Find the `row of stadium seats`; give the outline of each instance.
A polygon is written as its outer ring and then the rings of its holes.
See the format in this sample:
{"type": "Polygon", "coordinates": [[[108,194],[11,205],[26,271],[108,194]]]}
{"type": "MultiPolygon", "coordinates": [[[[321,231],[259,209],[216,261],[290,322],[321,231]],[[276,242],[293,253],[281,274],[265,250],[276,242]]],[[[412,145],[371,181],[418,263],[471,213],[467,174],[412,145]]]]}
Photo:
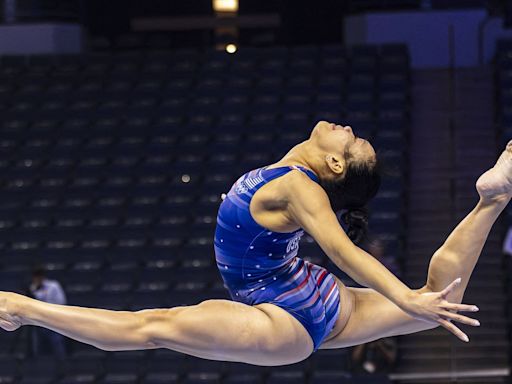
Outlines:
{"type": "MultiPolygon", "coordinates": [[[[274,60],[287,71],[300,49],[258,50],[227,57],[213,52],[172,53],[160,59],[162,71],[147,71],[157,60],[153,56],[142,54],[120,55],[88,55],[74,57],[0,58],[0,75],[10,79],[0,85],[0,99],[5,100],[0,142],[0,169],[3,176],[0,185],[0,290],[26,292],[32,267],[41,264],[65,289],[69,304],[123,310],[190,305],[211,298],[229,298],[215,264],[213,245],[216,213],[222,197],[241,174],[276,161],[290,149],[307,138],[316,121],[321,119],[351,124],[358,135],[371,139],[387,169],[381,190],[370,206],[370,232],[384,240],[390,257],[401,258],[403,243],[408,130],[409,78],[407,52],[401,47],[346,50],[338,47],[306,47],[313,59],[303,58],[314,68],[315,75],[253,72],[254,65],[241,64],[257,57],[255,67],[264,67],[265,61],[274,60]],[[380,72],[361,73],[353,65],[361,54],[380,72]],[[388,49],[396,53],[396,68],[384,57],[388,49]],[[136,73],[136,81],[119,80],[119,73],[136,73]],[[230,83],[229,77],[234,67],[239,69],[238,80],[230,83]],[[323,75],[328,56],[335,62],[343,57],[323,75]],[[226,64],[213,69],[203,70],[217,61],[226,64]],[[354,96],[346,89],[361,84],[354,96]],[[254,73],[261,73],[261,79],[248,80],[254,73]],[[162,84],[179,84],[172,91],[162,84]],[[173,71],[178,63],[188,70],[173,71]],[[167,83],[163,72],[174,78],[167,83]]],[[[165,372],[149,367],[155,356],[140,358],[149,368],[139,369],[137,364],[126,364],[123,373],[108,368],[111,356],[72,341],[70,359],[39,383],[162,383],[359,383],[364,380],[348,376],[345,351],[335,351],[331,360],[325,351],[316,353],[291,374],[284,370],[254,374],[249,367],[233,374],[220,367],[197,378],[201,366],[167,362],[165,372]],[[84,375],[73,376],[64,368],[87,355],[103,367],[84,369],[84,375]]],[[[28,334],[0,334],[0,356],[14,353],[21,362],[0,364],[0,374],[15,378],[10,381],[31,384],[43,373],[27,374],[29,361],[25,359],[28,334]]],[[[327,267],[349,285],[354,283],[329,260],[310,236],[303,236],[300,256],[327,267]]]]}
{"type": "Polygon", "coordinates": [[[140,119],[157,119],[147,124],[162,129],[192,124],[205,127],[214,124],[223,129],[233,127],[235,132],[243,123],[255,129],[290,123],[289,114],[295,114],[296,125],[308,122],[312,114],[341,113],[353,118],[360,112],[362,116],[377,117],[381,120],[391,119],[407,105],[408,57],[403,51],[387,58],[385,51],[381,56],[377,50],[368,50],[359,61],[353,58],[348,66],[341,49],[341,58],[318,62],[312,59],[278,59],[277,50],[271,50],[272,57],[267,64],[258,61],[256,53],[266,50],[247,51],[249,57],[245,59],[242,53],[232,56],[225,54],[189,54],[186,61],[178,55],[172,55],[164,60],[142,55],[104,55],[96,57],[75,58],[76,65],[62,68],[57,65],[30,65],[33,60],[27,60],[28,67],[4,58],[0,64],[0,97],[6,127],[24,127],[23,117],[28,113],[41,117],[58,116],[60,120],[70,120],[81,116],[89,120],[109,117],[122,116],[127,120],[140,119]],[[145,71],[137,62],[151,63],[153,71],[145,71]],[[87,72],[77,63],[89,63],[94,70],[87,72]],[[390,65],[375,65],[387,59],[390,65]],[[293,68],[301,64],[303,74],[293,68]],[[277,121],[280,112],[285,121],[277,121]],[[120,69],[111,63],[122,63],[120,69]],[[208,71],[200,68],[209,67],[214,69],[208,71]]]}
{"type": "Polygon", "coordinates": [[[44,357],[32,360],[20,361],[12,357],[0,359],[0,378],[3,383],[38,384],[100,384],[161,384],[165,383],[196,384],[294,384],[299,382],[311,384],[385,384],[390,382],[383,376],[359,376],[348,373],[349,362],[346,351],[320,351],[309,359],[301,363],[280,367],[261,367],[242,364],[202,360],[163,350],[159,350],[150,353],[146,352],[111,353],[107,356],[103,351],[93,352],[89,350],[89,356],[84,349],[81,356],[77,355],[63,362],[44,357]]]}
{"type": "Polygon", "coordinates": [[[109,52],[94,52],[77,55],[68,54],[60,55],[56,54],[48,55],[22,56],[1,56],[0,61],[0,67],[9,68],[23,68],[28,66],[33,70],[47,69],[54,66],[57,71],[68,70],[68,68],[85,67],[101,64],[126,68],[141,66],[150,66],[156,63],[182,63],[186,61],[193,66],[205,66],[213,69],[219,66],[219,61],[226,61],[231,62],[236,66],[255,65],[261,62],[267,62],[273,60],[311,60],[316,62],[333,59],[341,59],[352,62],[377,60],[383,63],[398,63],[407,64],[409,60],[407,46],[400,44],[372,45],[358,45],[347,47],[335,44],[329,45],[301,45],[297,46],[249,47],[242,47],[234,54],[227,54],[223,51],[217,51],[209,49],[204,50],[195,48],[175,50],[148,51],[138,50],[113,53],[109,52]]]}

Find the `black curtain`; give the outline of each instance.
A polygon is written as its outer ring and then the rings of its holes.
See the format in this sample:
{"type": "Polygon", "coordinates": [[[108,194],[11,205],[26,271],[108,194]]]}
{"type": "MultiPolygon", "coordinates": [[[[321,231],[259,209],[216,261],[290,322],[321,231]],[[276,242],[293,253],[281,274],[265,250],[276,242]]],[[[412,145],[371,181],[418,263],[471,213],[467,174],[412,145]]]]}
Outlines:
{"type": "Polygon", "coordinates": [[[512,28],[512,0],[506,0],[505,11],[505,26],[508,28],[512,28]]]}
{"type": "Polygon", "coordinates": [[[281,36],[284,43],[299,44],[307,44],[337,42],[342,42],[343,18],[347,10],[347,1],[341,0],[279,0],[279,11],[282,21],[282,25],[281,36]]]}
{"type": "Polygon", "coordinates": [[[125,32],[129,31],[130,27],[131,10],[130,1],[122,0],[81,0],[82,17],[83,23],[89,30],[92,34],[113,37],[125,32]]]}

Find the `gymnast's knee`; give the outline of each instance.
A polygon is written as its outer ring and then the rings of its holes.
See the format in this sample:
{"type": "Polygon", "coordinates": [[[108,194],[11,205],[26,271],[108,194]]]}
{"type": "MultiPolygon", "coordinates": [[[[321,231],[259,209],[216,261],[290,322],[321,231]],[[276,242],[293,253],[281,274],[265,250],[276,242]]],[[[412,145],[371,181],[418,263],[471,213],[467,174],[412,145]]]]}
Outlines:
{"type": "MultiPolygon", "coordinates": [[[[458,277],[465,278],[456,272],[461,270],[460,262],[461,262],[453,251],[447,250],[442,247],[434,253],[430,263],[426,285],[420,289],[426,292],[438,292],[444,289],[458,277]]],[[[461,303],[467,283],[464,282],[455,288],[448,297],[448,300],[454,303],[461,303]]]]}

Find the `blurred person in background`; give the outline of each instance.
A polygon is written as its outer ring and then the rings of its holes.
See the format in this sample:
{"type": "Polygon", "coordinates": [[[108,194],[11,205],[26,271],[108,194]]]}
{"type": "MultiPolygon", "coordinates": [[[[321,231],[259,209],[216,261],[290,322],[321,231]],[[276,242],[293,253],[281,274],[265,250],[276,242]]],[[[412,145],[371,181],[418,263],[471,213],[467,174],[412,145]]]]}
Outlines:
{"type": "Polygon", "coordinates": [[[386,250],[385,241],[380,237],[376,237],[369,242],[367,247],[368,249],[368,253],[372,255],[397,277],[401,277],[401,269],[399,265],[397,260],[396,255],[392,255],[386,254],[386,250]]]}
{"type": "Polygon", "coordinates": [[[352,369],[354,373],[366,373],[370,374],[377,373],[385,373],[391,371],[396,361],[397,355],[397,346],[395,338],[384,338],[373,342],[357,346],[352,349],[351,357],[352,365],[352,369]]]}
{"type": "MultiPolygon", "coordinates": [[[[46,278],[46,270],[39,266],[32,271],[32,279],[29,290],[31,296],[36,299],[44,302],[53,304],[66,305],[67,302],[65,293],[61,285],[58,281],[46,278]]],[[[39,327],[34,327],[32,335],[32,351],[34,356],[46,355],[50,348],[54,355],[60,358],[64,358],[66,354],[65,345],[65,340],[63,336],[50,330],[39,327]]]]}

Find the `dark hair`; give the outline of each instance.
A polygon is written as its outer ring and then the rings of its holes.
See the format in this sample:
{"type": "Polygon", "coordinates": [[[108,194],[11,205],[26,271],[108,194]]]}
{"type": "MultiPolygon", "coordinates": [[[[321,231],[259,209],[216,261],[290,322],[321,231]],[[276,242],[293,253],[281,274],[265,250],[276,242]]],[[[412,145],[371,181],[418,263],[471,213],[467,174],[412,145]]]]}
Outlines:
{"type": "Polygon", "coordinates": [[[366,208],[356,209],[348,210],[340,216],[340,220],[345,224],[347,236],[356,244],[360,243],[366,238],[368,230],[368,212],[366,208]]]}
{"type": "Polygon", "coordinates": [[[364,207],[377,193],[381,183],[380,169],[379,162],[349,162],[344,177],[325,179],[321,179],[320,184],[326,192],[329,198],[333,211],[338,212],[345,209],[356,209],[364,207]]]}
{"type": "Polygon", "coordinates": [[[345,175],[339,178],[321,179],[320,184],[326,192],[329,198],[331,206],[334,212],[339,213],[344,210],[348,211],[340,216],[347,226],[347,235],[356,243],[362,240],[366,235],[368,220],[368,214],[365,205],[377,194],[381,181],[381,173],[379,161],[375,161],[359,162],[349,161],[345,175]]]}
{"type": "Polygon", "coordinates": [[[32,276],[35,277],[45,277],[46,273],[44,267],[40,266],[36,266],[32,271],[32,276]]]}

